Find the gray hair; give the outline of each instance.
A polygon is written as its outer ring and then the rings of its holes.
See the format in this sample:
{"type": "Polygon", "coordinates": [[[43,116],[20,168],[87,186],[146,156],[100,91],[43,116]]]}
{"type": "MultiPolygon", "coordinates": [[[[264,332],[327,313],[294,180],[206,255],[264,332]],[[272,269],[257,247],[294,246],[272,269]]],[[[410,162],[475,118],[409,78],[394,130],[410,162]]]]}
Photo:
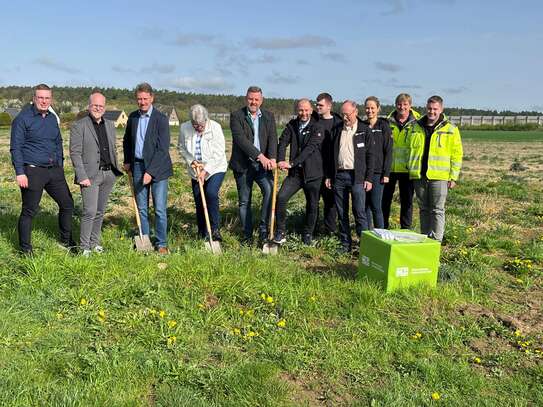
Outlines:
{"type": "Polygon", "coordinates": [[[352,108],[357,109],[358,107],[357,103],[355,101],[351,100],[346,100],[342,103],[345,104],[350,104],[352,108]]]}
{"type": "Polygon", "coordinates": [[[194,104],[196,105],[191,106],[189,112],[190,120],[194,123],[202,124],[207,122],[209,115],[207,110],[203,105],[199,104],[194,104]]]}

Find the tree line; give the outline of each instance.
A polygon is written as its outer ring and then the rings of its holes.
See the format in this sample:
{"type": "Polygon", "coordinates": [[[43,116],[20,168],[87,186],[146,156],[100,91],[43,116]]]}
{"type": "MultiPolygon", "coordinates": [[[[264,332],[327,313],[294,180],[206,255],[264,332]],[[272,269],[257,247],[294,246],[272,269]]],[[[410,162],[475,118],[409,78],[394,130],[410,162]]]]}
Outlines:
{"type": "MultiPolygon", "coordinates": [[[[219,113],[227,113],[238,109],[244,105],[244,96],[213,94],[201,94],[189,92],[180,92],[168,90],[155,90],[155,102],[164,105],[175,106],[181,121],[188,119],[188,108],[197,103],[204,105],[210,112],[219,113]]],[[[94,88],[88,87],[54,87],[54,107],[60,113],[72,113],[77,109],[82,110],[86,109],[88,97],[94,88]]],[[[7,107],[21,107],[32,99],[33,87],[27,86],[6,86],[0,88],[0,106],[7,107]]],[[[126,110],[127,113],[135,109],[133,90],[120,88],[100,88],[108,100],[108,109],[126,110]]],[[[448,115],[486,116],[509,115],[542,115],[542,112],[530,111],[515,112],[508,110],[491,110],[457,107],[446,107],[444,112],[448,115]]],[[[266,108],[277,115],[290,115],[294,113],[295,99],[281,98],[266,98],[265,103],[266,108]]],[[[388,114],[394,109],[394,105],[382,105],[382,114],[388,114]]],[[[335,111],[339,112],[341,103],[337,102],[333,106],[335,111]]],[[[414,107],[420,112],[424,112],[424,107],[414,107]]]]}

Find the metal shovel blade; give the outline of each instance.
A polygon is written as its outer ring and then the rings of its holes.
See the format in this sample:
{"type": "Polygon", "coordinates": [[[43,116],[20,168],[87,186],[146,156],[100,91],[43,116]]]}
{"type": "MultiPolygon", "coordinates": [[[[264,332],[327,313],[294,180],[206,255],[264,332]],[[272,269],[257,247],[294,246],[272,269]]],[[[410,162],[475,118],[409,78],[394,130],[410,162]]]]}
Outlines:
{"type": "Polygon", "coordinates": [[[148,235],[136,235],[134,238],[134,242],[136,251],[149,252],[154,250],[153,246],[148,235]]]}
{"type": "Polygon", "coordinates": [[[217,255],[222,253],[222,250],[219,242],[217,241],[205,241],[204,246],[205,244],[205,249],[212,252],[212,253],[217,255]]]}
{"type": "Polygon", "coordinates": [[[278,244],[275,243],[271,241],[269,241],[263,245],[262,252],[262,253],[267,254],[273,255],[277,255],[278,251],[278,244]]]}

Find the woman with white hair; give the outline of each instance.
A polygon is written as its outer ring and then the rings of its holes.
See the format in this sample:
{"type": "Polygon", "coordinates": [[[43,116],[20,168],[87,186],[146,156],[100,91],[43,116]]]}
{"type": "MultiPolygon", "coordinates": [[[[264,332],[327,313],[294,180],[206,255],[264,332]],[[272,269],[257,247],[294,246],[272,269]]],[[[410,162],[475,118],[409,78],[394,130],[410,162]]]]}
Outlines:
{"type": "Polygon", "coordinates": [[[178,145],[179,152],[187,164],[188,172],[192,180],[192,188],[196,209],[198,232],[202,238],[208,238],[203,206],[195,167],[200,169],[199,175],[204,185],[204,192],[210,219],[213,241],[222,241],[220,230],[219,193],[227,168],[227,162],[224,135],[220,124],[210,119],[207,109],[199,103],[190,108],[189,114],[190,120],[181,124],[178,145]]]}

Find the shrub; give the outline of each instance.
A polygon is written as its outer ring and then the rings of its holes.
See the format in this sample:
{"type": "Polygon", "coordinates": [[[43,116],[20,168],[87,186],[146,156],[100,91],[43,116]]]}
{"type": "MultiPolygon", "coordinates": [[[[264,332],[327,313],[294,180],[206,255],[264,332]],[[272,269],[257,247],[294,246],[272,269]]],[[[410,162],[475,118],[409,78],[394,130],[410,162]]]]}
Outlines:
{"type": "Polygon", "coordinates": [[[0,126],[10,126],[12,122],[11,116],[7,113],[5,112],[1,112],[0,115],[0,126]]]}

